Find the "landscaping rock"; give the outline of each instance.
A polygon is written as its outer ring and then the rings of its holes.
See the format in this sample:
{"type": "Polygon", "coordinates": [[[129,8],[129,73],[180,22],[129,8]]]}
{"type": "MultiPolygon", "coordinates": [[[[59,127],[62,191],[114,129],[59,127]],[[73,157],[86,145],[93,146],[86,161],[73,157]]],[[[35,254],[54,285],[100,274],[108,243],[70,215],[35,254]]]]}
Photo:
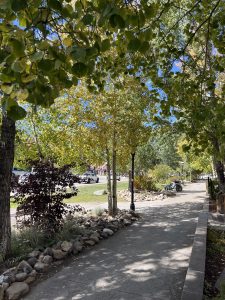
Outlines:
{"type": "Polygon", "coordinates": [[[95,241],[91,240],[87,240],[86,242],[85,240],[85,245],[90,246],[91,246],[95,245],[95,241]]]}
{"type": "Polygon", "coordinates": [[[105,239],[108,238],[108,234],[104,232],[101,232],[101,237],[105,239]]]}
{"type": "Polygon", "coordinates": [[[16,267],[12,267],[14,268],[11,268],[5,271],[2,275],[6,275],[7,276],[13,274],[15,275],[17,271],[16,267]]]}
{"type": "Polygon", "coordinates": [[[123,217],[126,219],[130,220],[132,218],[132,214],[128,213],[130,214],[127,214],[123,217]]]}
{"type": "Polygon", "coordinates": [[[44,250],[43,254],[46,255],[53,256],[53,252],[52,248],[48,247],[44,250]]]}
{"type": "Polygon", "coordinates": [[[53,249],[53,255],[54,259],[59,260],[63,259],[67,256],[67,252],[65,252],[61,250],[53,249]]]}
{"type": "Polygon", "coordinates": [[[2,287],[4,291],[9,287],[9,283],[4,283],[0,286],[2,287]]]}
{"type": "Polygon", "coordinates": [[[15,274],[12,273],[6,276],[4,276],[4,283],[6,283],[10,284],[15,282],[15,274]]]}
{"type": "Polygon", "coordinates": [[[131,220],[125,219],[124,218],[123,222],[125,226],[131,225],[132,224],[131,220]]]}
{"type": "Polygon", "coordinates": [[[3,300],[4,298],[4,290],[3,286],[0,285],[0,300],[3,300]]]}
{"type": "Polygon", "coordinates": [[[0,278],[0,286],[4,281],[4,275],[1,275],[0,278]]]}
{"type": "Polygon", "coordinates": [[[61,244],[61,248],[64,252],[71,253],[73,248],[73,244],[71,242],[65,241],[61,244]]]}
{"type": "Polygon", "coordinates": [[[37,262],[34,267],[34,269],[38,272],[46,272],[47,268],[48,270],[48,265],[44,263],[40,262],[37,262]]]}
{"type": "Polygon", "coordinates": [[[73,244],[73,251],[72,249],[73,254],[77,254],[77,253],[82,251],[83,247],[82,243],[78,242],[80,241],[75,241],[73,244]]]}
{"type": "Polygon", "coordinates": [[[37,257],[42,253],[38,250],[35,250],[30,253],[28,255],[29,259],[31,257],[39,258],[37,257]]]}
{"type": "Polygon", "coordinates": [[[107,234],[108,236],[112,236],[114,233],[111,229],[107,228],[104,228],[103,231],[103,233],[107,234]]]}
{"type": "Polygon", "coordinates": [[[42,262],[45,264],[51,264],[53,260],[52,256],[48,255],[47,255],[43,257],[42,262]]]}
{"type": "Polygon", "coordinates": [[[99,194],[99,196],[102,195],[106,195],[107,193],[107,191],[105,190],[97,190],[99,191],[95,191],[93,194],[98,196],[99,194]]]}
{"type": "Polygon", "coordinates": [[[20,298],[22,296],[29,292],[29,287],[27,283],[21,282],[15,282],[6,290],[6,294],[8,298],[8,300],[16,300],[20,298]]]}
{"type": "Polygon", "coordinates": [[[41,261],[41,263],[44,257],[44,254],[43,253],[41,254],[40,255],[38,259],[38,261],[41,261]]]}
{"type": "Polygon", "coordinates": [[[15,279],[17,282],[21,282],[25,280],[28,276],[28,274],[24,272],[20,272],[22,273],[18,273],[15,275],[15,279]]]}
{"type": "Polygon", "coordinates": [[[29,275],[29,277],[24,281],[28,284],[30,284],[35,281],[37,272],[35,271],[37,270],[33,270],[29,275]]]}
{"type": "Polygon", "coordinates": [[[17,270],[20,271],[21,271],[28,274],[31,272],[32,272],[33,268],[31,266],[27,261],[23,260],[24,261],[21,261],[17,267],[17,270]]]}
{"type": "Polygon", "coordinates": [[[172,191],[165,191],[162,193],[168,197],[171,197],[176,196],[176,192],[172,191]]]}
{"type": "Polygon", "coordinates": [[[34,283],[33,282],[37,279],[35,277],[31,276],[29,276],[24,282],[28,284],[34,283]]]}
{"type": "Polygon", "coordinates": [[[27,260],[28,264],[32,267],[34,267],[34,266],[38,260],[36,259],[38,258],[32,257],[27,260]]]}
{"type": "Polygon", "coordinates": [[[99,241],[99,235],[97,236],[96,234],[92,234],[90,237],[90,240],[95,241],[93,242],[98,243],[99,241]]]}

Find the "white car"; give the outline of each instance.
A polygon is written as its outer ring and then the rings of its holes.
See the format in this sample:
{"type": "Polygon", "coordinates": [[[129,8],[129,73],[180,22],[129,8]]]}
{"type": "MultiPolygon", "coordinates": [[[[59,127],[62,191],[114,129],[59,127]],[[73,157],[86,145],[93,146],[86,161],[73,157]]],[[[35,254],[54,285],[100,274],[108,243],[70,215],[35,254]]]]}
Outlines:
{"type": "Polygon", "coordinates": [[[20,177],[20,176],[25,174],[28,172],[19,168],[14,167],[12,170],[12,172],[16,177],[20,177]]]}
{"type": "Polygon", "coordinates": [[[99,182],[99,178],[96,174],[96,173],[89,171],[87,172],[85,172],[81,177],[80,175],[81,182],[90,183],[97,183],[99,182]]]}

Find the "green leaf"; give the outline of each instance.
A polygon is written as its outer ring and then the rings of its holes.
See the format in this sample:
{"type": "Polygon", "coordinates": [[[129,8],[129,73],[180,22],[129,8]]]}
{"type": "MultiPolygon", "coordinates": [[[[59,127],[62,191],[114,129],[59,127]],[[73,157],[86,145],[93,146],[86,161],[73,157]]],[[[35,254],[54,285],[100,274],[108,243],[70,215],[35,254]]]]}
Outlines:
{"type": "Polygon", "coordinates": [[[152,29],[148,28],[150,29],[145,30],[143,33],[145,40],[147,41],[152,40],[150,39],[154,36],[153,35],[152,29]]]}
{"type": "Polygon", "coordinates": [[[86,61],[85,60],[86,54],[86,49],[84,48],[80,48],[76,47],[76,49],[75,47],[71,53],[71,57],[75,60],[82,62],[86,61]]]}
{"type": "Polygon", "coordinates": [[[106,39],[102,41],[101,47],[101,51],[104,52],[110,49],[110,40],[108,39],[106,39]]]}
{"type": "Polygon", "coordinates": [[[1,89],[4,93],[8,94],[12,94],[11,93],[13,89],[13,85],[9,84],[11,85],[1,85],[1,89]]]}
{"type": "Polygon", "coordinates": [[[41,50],[45,50],[45,49],[49,48],[50,45],[49,44],[47,40],[43,40],[45,41],[41,41],[38,45],[37,43],[37,48],[41,50]]]}
{"type": "Polygon", "coordinates": [[[11,4],[9,0],[1,0],[0,3],[0,9],[4,10],[5,9],[10,9],[11,8],[10,5],[11,7],[10,3],[11,4]]]}
{"type": "Polygon", "coordinates": [[[111,15],[109,20],[110,24],[113,28],[117,27],[121,28],[125,28],[125,22],[123,18],[119,15],[118,14],[115,14],[111,15]]]}
{"type": "Polygon", "coordinates": [[[14,81],[15,79],[15,77],[1,73],[0,76],[0,81],[4,82],[5,83],[10,83],[14,81]]]}
{"type": "Polygon", "coordinates": [[[141,46],[141,41],[137,38],[135,38],[131,40],[130,41],[128,45],[128,50],[132,51],[133,52],[138,51],[141,46]]]}
{"type": "Polygon", "coordinates": [[[31,75],[33,74],[29,75],[22,75],[22,78],[21,79],[23,83],[28,83],[36,79],[36,75],[31,75]]]}
{"type": "Polygon", "coordinates": [[[24,18],[20,18],[19,21],[19,25],[22,27],[26,27],[27,25],[27,20],[24,18]]]}
{"type": "Polygon", "coordinates": [[[43,52],[39,51],[35,52],[32,56],[31,54],[30,59],[32,62],[39,61],[43,58],[43,52]]]}
{"type": "Polygon", "coordinates": [[[92,48],[88,48],[86,51],[86,56],[89,58],[94,57],[98,55],[99,51],[96,47],[90,47],[92,48]]]}
{"type": "Polygon", "coordinates": [[[27,7],[27,1],[25,0],[11,0],[11,6],[12,10],[16,12],[24,9],[27,7]]]}
{"type": "Polygon", "coordinates": [[[17,99],[23,101],[21,100],[26,100],[28,98],[29,94],[28,90],[26,89],[21,89],[17,91],[16,94],[17,99]]]}
{"type": "Polygon", "coordinates": [[[86,75],[88,71],[88,69],[87,65],[83,64],[85,63],[78,62],[80,63],[77,63],[72,66],[72,70],[73,74],[79,77],[82,77],[86,75]]]}
{"type": "Polygon", "coordinates": [[[48,0],[48,3],[49,7],[55,10],[60,11],[62,10],[62,5],[60,1],[56,0],[48,0]]]}
{"type": "Polygon", "coordinates": [[[4,97],[2,100],[3,105],[5,110],[7,110],[7,111],[13,106],[14,106],[18,105],[16,101],[13,99],[9,97],[4,97]]]}
{"type": "Polygon", "coordinates": [[[149,49],[149,43],[146,41],[144,41],[141,45],[139,49],[140,52],[142,53],[146,53],[149,49]]]}
{"type": "Polygon", "coordinates": [[[27,113],[26,112],[24,109],[17,104],[18,105],[15,105],[11,106],[9,110],[7,112],[8,116],[14,120],[15,121],[20,120],[25,118],[27,113]]]}
{"type": "Polygon", "coordinates": [[[55,63],[53,60],[48,59],[44,59],[38,62],[38,67],[43,71],[47,73],[51,72],[54,69],[55,63]]]}
{"type": "Polygon", "coordinates": [[[91,25],[92,24],[94,19],[92,15],[91,14],[87,14],[82,18],[82,23],[83,21],[84,25],[91,25]]]}
{"type": "Polygon", "coordinates": [[[15,61],[12,65],[11,67],[14,72],[18,72],[19,73],[23,72],[26,66],[25,64],[19,61],[15,61]]]}
{"type": "Polygon", "coordinates": [[[19,57],[24,56],[25,47],[22,41],[16,39],[12,39],[10,43],[13,49],[13,55],[14,53],[16,57],[19,57]]]}
{"type": "Polygon", "coordinates": [[[145,14],[145,15],[148,19],[154,17],[157,12],[157,4],[153,4],[149,6],[147,6],[144,8],[145,14]]]}

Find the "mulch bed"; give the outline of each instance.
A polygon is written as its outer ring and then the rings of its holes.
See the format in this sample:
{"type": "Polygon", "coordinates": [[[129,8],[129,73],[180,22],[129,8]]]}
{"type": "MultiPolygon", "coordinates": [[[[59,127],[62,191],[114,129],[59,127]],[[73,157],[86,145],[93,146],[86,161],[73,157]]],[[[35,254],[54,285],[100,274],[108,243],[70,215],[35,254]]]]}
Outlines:
{"type": "Polygon", "coordinates": [[[217,280],[220,276],[225,267],[225,233],[222,231],[210,228],[208,229],[207,240],[206,262],[205,271],[204,296],[204,299],[211,299],[219,295],[219,291],[216,289],[215,285],[217,280]]]}
{"type": "MultiPolygon", "coordinates": [[[[215,286],[218,279],[225,268],[225,233],[223,230],[219,230],[211,227],[208,228],[207,239],[206,261],[205,270],[204,295],[204,300],[215,299],[215,297],[220,296],[220,292],[215,286]]],[[[209,212],[213,213],[217,213],[216,201],[210,200],[209,203],[209,212]]]]}

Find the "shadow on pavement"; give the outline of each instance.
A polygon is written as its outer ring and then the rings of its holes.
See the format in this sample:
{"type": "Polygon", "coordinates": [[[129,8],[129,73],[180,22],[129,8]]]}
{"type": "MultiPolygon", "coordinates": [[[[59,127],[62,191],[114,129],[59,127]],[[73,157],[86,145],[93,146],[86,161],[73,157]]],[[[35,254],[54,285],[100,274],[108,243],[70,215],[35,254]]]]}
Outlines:
{"type": "Polygon", "coordinates": [[[71,264],[65,267],[51,278],[44,281],[34,288],[30,295],[23,299],[30,300],[64,300],[68,299],[77,300],[109,299],[120,300],[132,299],[131,300],[152,299],[171,300],[180,299],[194,236],[198,213],[202,206],[202,202],[198,199],[195,203],[167,204],[166,206],[152,207],[147,207],[140,210],[143,214],[143,219],[129,228],[120,231],[108,240],[104,240],[91,251],[87,251],[74,260],[71,264]]]}

